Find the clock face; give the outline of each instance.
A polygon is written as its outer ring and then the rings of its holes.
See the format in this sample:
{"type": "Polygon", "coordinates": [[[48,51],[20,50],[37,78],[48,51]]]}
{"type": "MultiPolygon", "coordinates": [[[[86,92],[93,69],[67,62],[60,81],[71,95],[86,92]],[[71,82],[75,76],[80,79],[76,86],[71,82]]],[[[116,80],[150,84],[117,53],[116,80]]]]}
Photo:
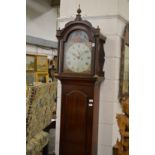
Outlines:
{"type": "Polygon", "coordinates": [[[64,60],[64,72],[84,73],[90,73],[91,69],[91,56],[92,58],[91,49],[90,42],[89,42],[87,34],[83,31],[77,30],[79,31],[76,31],[71,34],[65,47],[64,60]]]}
{"type": "Polygon", "coordinates": [[[77,43],[73,44],[66,52],[65,57],[65,64],[66,68],[67,68],[73,72],[86,72],[90,71],[91,63],[91,52],[90,50],[85,44],[81,43],[77,43]]]}

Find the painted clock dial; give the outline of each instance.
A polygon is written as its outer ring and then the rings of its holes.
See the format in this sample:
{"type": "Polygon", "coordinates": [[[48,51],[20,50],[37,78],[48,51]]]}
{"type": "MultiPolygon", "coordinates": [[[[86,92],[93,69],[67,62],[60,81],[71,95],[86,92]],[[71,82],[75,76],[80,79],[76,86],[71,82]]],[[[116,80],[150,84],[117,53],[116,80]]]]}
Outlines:
{"type": "Polygon", "coordinates": [[[65,42],[64,60],[64,72],[84,73],[90,73],[91,69],[91,59],[92,55],[91,50],[91,43],[90,43],[87,35],[86,32],[79,30],[72,32],[69,37],[66,43],[65,42]]]}

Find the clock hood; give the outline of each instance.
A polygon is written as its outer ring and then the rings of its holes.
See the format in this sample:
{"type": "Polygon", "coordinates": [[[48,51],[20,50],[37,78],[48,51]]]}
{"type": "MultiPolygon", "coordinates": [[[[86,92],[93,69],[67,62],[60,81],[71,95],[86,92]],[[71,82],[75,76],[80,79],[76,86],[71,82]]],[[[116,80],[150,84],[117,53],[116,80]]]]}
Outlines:
{"type": "MultiPolygon", "coordinates": [[[[82,26],[84,31],[87,30],[87,31],[90,30],[88,31],[92,33],[87,34],[89,35],[89,38],[95,38],[93,37],[98,36],[104,39],[105,41],[106,39],[106,37],[102,35],[101,35],[100,31],[99,26],[97,28],[93,27],[91,23],[89,21],[85,20],[83,20],[81,16],[81,12],[82,12],[80,8],[77,11],[76,18],[72,21],[70,21],[64,25],[66,26],[60,30],[60,27],[57,31],[57,35],[56,33],[57,38],[62,38],[63,35],[65,40],[66,38],[71,31],[78,30],[76,29],[81,29],[81,25],[82,26]],[[66,30],[68,30],[68,34],[67,32],[66,30]],[[66,33],[66,37],[65,36],[66,33]]],[[[93,41],[92,39],[91,41],[93,41]]]]}

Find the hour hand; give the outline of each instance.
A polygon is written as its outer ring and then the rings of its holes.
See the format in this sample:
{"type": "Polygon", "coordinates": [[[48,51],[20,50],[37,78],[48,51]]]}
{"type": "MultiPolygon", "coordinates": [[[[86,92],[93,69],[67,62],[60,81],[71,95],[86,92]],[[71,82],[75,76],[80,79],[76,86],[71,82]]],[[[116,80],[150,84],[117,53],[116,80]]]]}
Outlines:
{"type": "Polygon", "coordinates": [[[80,52],[76,52],[78,53],[78,57],[76,58],[80,59],[81,55],[80,52]]]}
{"type": "Polygon", "coordinates": [[[78,59],[80,59],[80,55],[77,55],[74,53],[71,54],[76,57],[78,59]]]}
{"type": "Polygon", "coordinates": [[[77,58],[78,56],[74,53],[72,53],[73,56],[77,58]]]}

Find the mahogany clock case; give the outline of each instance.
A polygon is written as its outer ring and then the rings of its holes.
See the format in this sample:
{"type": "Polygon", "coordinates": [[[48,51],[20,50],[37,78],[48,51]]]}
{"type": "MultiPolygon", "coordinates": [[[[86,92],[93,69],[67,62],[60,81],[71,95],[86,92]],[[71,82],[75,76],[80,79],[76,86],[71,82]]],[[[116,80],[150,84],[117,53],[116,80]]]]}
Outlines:
{"type": "Polygon", "coordinates": [[[91,23],[85,20],[82,20],[80,13],[82,11],[78,10],[78,13],[74,21],[68,22],[62,30],[57,30],[58,46],[58,72],[56,77],[61,81],[62,88],[61,105],[60,136],[60,140],[59,155],[97,155],[98,128],[99,101],[100,88],[100,84],[104,79],[103,64],[104,66],[104,57],[105,55],[104,50],[105,36],[102,35],[99,28],[94,28],[91,23]],[[64,72],[64,59],[65,45],[71,33],[78,30],[83,31],[88,35],[89,41],[92,45],[91,50],[91,66],[90,72],[64,72]]]}

